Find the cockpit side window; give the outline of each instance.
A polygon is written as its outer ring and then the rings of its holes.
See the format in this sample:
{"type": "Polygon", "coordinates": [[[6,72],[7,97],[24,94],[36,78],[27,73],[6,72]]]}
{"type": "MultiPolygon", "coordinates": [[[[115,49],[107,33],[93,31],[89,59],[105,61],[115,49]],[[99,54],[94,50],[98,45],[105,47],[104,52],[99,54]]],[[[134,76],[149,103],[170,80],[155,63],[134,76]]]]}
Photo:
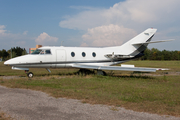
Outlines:
{"type": "Polygon", "coordinates": [[[51,54],[51,51],[49,50],[45,50],[45,54],[51,54]]]}
{"type": "Polygon", "coordinates": [[[32,53],[30,54],[38,54],[43,50],[37,49],[32,53]]]}
{"type": "Polygon", "coordinates": [[[51,51],[49,49],[45,50],[38,49],[36,50],[32,53],[30,54],[38,54],[43,55],[48,54],[46,55],[51,54],[51,51]]]}
{"type": "Polygon", "coordinates": [[[45,50],[43,50],[39,53],[42,54],[46,53],[45,52],[45,50]]]}
{"type": "Polygon", "coordinates": [[[47,55],[51,54],[51,52],[48,48],[48,50],[43,50],[39,53],[42,55],[47,55]]]}

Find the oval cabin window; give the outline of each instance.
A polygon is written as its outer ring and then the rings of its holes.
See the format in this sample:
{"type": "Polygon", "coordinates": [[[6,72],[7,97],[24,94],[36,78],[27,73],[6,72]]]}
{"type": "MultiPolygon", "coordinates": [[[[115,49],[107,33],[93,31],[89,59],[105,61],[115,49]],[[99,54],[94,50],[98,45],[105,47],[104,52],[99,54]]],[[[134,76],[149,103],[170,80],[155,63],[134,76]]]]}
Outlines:
{"type": "Polygon", "coordinates": [[[96,53],[94,51],[92,54],[93,57],[96,57],[96,53]]]}
{"type": "Polygon", "coordinates": [[[85,57],[86,56],[85,52],[82,52],[82,56],[85,57]]]}
{"type": "Polygon", "coordinates": [[[73,52],[71,52],[71,56],[74,57],[75,55],[75,53],[73,52]]]}

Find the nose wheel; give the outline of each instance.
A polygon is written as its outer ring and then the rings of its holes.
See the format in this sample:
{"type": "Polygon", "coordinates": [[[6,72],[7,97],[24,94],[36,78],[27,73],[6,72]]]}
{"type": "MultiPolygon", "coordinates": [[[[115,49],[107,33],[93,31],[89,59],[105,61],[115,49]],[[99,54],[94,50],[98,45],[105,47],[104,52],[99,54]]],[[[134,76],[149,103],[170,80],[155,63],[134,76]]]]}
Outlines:
{"type": "Polygon", "coordinates": [[[33,77],[33,73],[31,72],[28,71],[30,70],[25,70],[25,72],[29,78],[32,78],[33,77]]]}
{"type": "Polygon", "coordinates": [[[26,75],[30,78],[34,77],[33,76],[33,73],[31,72],[30,72],[26,75]]]}

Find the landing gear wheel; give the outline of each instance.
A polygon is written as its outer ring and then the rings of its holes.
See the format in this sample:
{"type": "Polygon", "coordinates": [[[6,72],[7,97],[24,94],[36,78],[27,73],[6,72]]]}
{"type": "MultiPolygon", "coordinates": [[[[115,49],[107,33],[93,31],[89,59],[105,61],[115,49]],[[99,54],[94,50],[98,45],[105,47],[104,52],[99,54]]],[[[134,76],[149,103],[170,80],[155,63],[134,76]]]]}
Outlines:
{"type": "Polygon", "coordinates": [[[81,69],[76,73],[79,75],[85,76],[90,74],[94,74],[94,71],[93,71],[86,69],[81,69]]]}
{"type": "Polygon", "coordinates": [[[30,78],[34,77],[33,76],[33,73],[31,72],[30,72],[26,75],[30,78]]]}
{"type": "Polygon", "coordinates": [[[97,71],[97,75],[107,76],[105,75],[107,75],[106,72],[102,71],[103,70],[99,70],[97,71]]]}

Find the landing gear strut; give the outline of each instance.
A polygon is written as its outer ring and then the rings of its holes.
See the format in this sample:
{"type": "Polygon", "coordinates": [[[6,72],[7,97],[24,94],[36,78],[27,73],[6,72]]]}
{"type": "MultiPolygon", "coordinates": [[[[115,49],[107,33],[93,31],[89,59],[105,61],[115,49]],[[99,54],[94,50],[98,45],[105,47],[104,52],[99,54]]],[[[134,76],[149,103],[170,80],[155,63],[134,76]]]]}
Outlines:
{"type": "Polygon", "coordinates": [[[31,72],[28,71],[30,70],[25,70],[25,72],[29,78],[32,78],[33,77],[33,73],[31,72]]]}

